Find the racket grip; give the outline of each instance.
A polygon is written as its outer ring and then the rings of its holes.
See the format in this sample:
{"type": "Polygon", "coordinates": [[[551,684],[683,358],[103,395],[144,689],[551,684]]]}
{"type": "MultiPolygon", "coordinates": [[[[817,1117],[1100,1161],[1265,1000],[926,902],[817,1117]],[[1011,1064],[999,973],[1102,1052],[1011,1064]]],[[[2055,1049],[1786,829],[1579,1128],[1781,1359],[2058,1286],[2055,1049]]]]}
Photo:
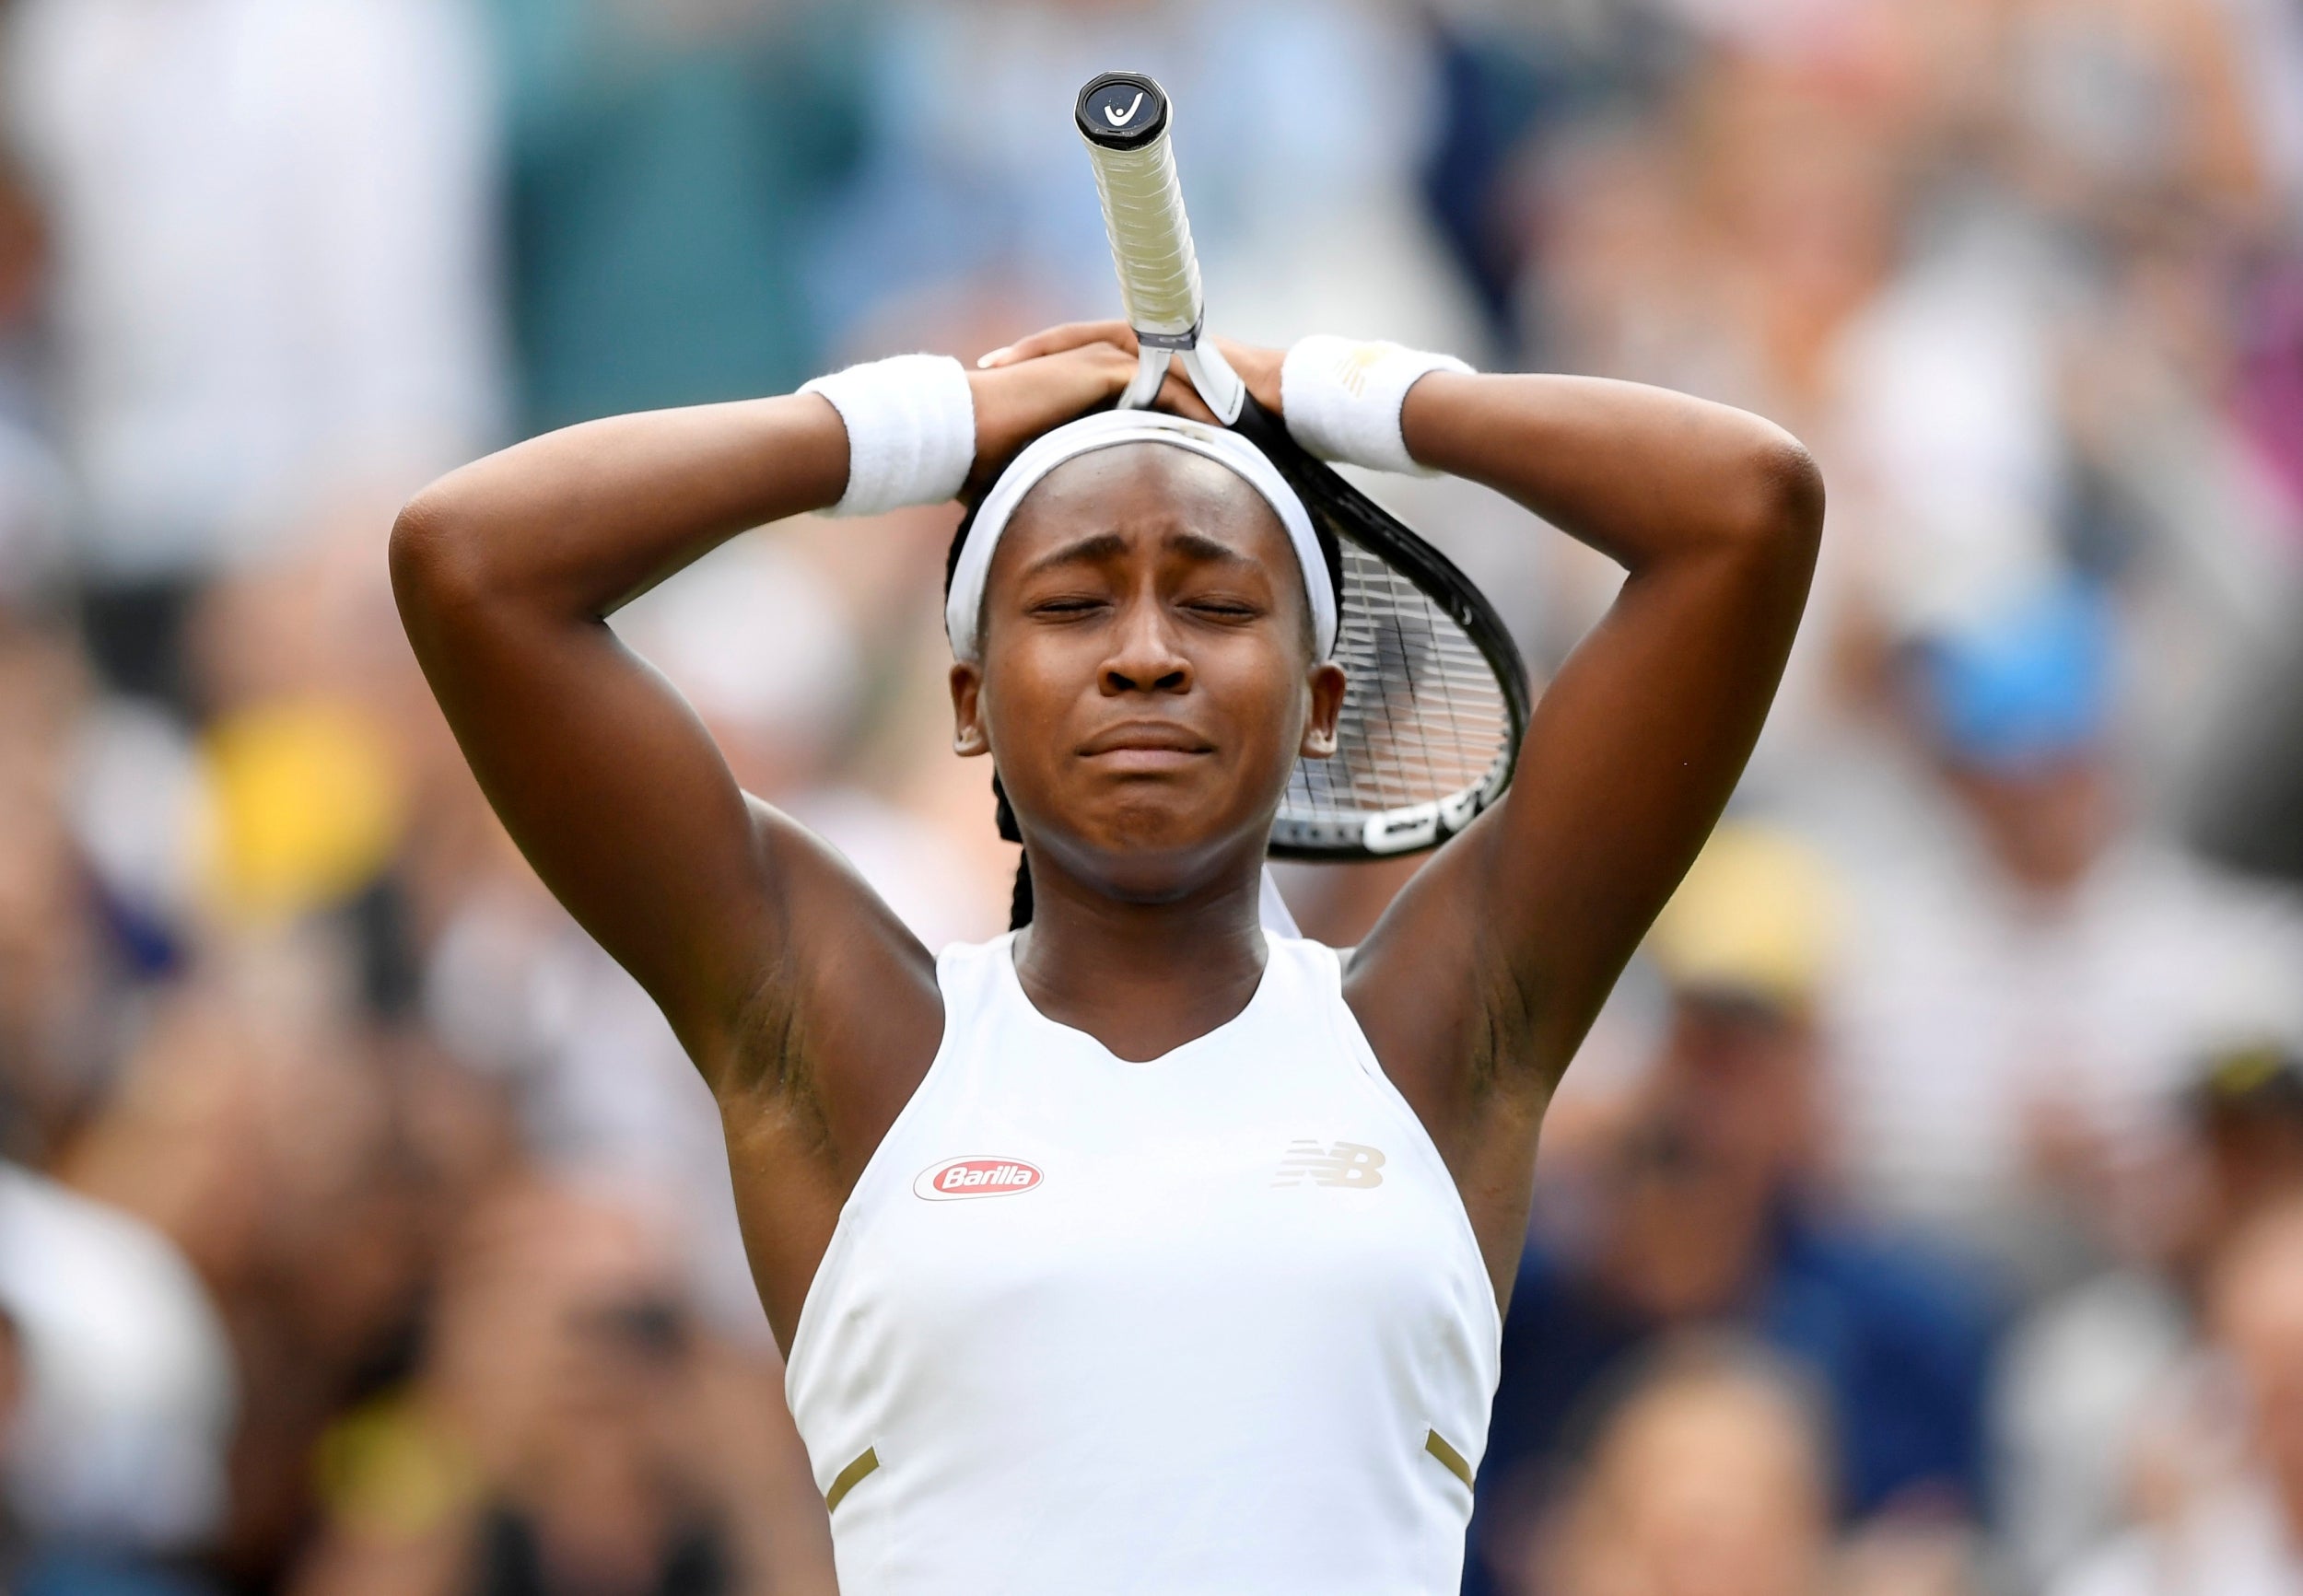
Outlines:
{"type": "Polygon", "coordinates": [[[1157,81],[1143,74],[1113,73],[1098,76],[1082,87],[1075,104],[1075,122],[1090,153],[1128,320],[1140,343],[1140,361],[1137,378],[1120,402],[1123,409],[1149,406],[1158,393],[1171,359],[1179,358],[1201,396],[1227,425],[1236,420],[1245,401],[1245,388],[1213,344],[1201,344],[1204,308],[1199,272],[1170,142],[1171,104],[1157,81]]]}
{"type": "Polygon", "coordinates": [[[1169,100],[1157,82],[1144,74],[1110,73],[1094,77],[1080,91],[1074,117],[1090,154],[1128,320],[1144,345],[1180,353],[1196,347],[1203,309],[1199,272],[1172,151],[1169,100]]]}

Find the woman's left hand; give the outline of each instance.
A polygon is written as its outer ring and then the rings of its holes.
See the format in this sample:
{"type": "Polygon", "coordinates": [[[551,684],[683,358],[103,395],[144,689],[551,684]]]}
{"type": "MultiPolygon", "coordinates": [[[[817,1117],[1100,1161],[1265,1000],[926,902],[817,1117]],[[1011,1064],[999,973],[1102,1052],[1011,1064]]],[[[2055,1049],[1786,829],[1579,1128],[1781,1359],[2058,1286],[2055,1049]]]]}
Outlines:
{"type": "MultiPolygon", "coordinates": [[[[1135,333],[1125,320],[1067,323],[1046,329],[981,356],[978,367],[994,368],[1094,344],[1111,344],[1134,357],[1140,348],[1135,333]]],[[[1216,338],[1211,340],[1257,402],[1275,416],[1281,414],[1280,371],[1285,352],[1216,338]]],[[[1158,407],[1201,421],[1214,422],[1216,418],[1192,387],[1180,362],[1173,366],[1158,402],[1158,407]]]]}

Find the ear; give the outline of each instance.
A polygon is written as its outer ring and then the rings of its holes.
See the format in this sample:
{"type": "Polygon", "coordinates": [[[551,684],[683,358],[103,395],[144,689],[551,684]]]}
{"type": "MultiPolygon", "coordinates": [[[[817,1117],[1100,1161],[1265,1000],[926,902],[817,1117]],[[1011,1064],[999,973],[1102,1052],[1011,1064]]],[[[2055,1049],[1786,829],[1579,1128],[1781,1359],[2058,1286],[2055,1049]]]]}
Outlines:
{"type": "Polygon", "coordinates": [[[1303,757],[1325,759],[1334,756],[1338,746],[1337,729],[1347,685],[1347,677],[1341,667],[1331,660],[1314,665],[1306,679],[1312,700],[1299,752],[1303,757]]]}
{"type": "Polygon", "coordinates": [[[953,751],[965,758],[988,754],[990,747],[981,715],[982,673],[980,667],[964,661],[953,664],[948,677],[954,716],[953,751]]]}

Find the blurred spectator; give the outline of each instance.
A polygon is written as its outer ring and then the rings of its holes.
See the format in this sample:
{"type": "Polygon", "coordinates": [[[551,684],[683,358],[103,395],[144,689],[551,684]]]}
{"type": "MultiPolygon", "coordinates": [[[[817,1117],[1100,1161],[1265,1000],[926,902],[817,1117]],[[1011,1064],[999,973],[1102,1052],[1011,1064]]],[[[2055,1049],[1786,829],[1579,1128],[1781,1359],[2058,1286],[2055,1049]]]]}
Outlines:
{"type": "Polygon", "coordinates": [[[1682,1334],[1648,1354],[1590,1413],[1561,1495],[1541,1520],[1507,1590],[1540,1596],[1959,1596],[1977,1590],[1956,1554],[1901,1532],[1842,1537],[1833,1527],[1830,1417],[1800,1371],[1758,1346],[1731,1339],[1682,1334]]]}
{"type": "MultiPolygon", "coordinates": [[[[837,359],[923,345],[971,354],[1046,320],[1116,306],[1090,169],[1065,122],[1081,80],[1119,64],[1164,78],[1217,327],[1277,343],[1311,329],[1381,333],[1511,365],[1654,380],[1760,409],[1817,450],[1833,501],[1815,601],[1740,803],[1830,855],[1840,889],[1784,834],[1724,828],[1619,990],[1550,1112],[1467,1585],[1600,1596],[1958,1590],[1981,1560],[2014,1588],[2223,1596],[2297,1584],[2283,1379],[2288,1241],[2266,1216],[2303,1193],[2303,930],[2292,905],[2190,861],[2160,832],[2180,802],[2232,867],[2293,877],[2303,519],[2303,24],[2286,0],[0,0],[0,1585],[15,1594],[830,1590],[828,1550],[742,1252],[713,1102],[651,1004],[545,896],[489,813],[403,645],[380,559],[390,502],[505,430],[784,388],[837,359]],[[1988,1251],[2030,1300],[1986,1380],[1993,1305],[1939,1242],[1988,1251]]],[[[614,619],[696,705],[746,788],[819,828],[931,946],[999,929],[1014,854],[994,838],[982,769],[953,759],[937,589],[949,513],[742,537],[614,619]]],[[[1620,569],[1461,483],[1374,484],[1491,589],[1542,679],[1610,601],[1620,569]]],[[[1306,926],[1354,941],[1419,861],[1287,873],[1306,926]]]]}
{"type": "Polygon", "coordinates": [[[68,797],[76,747],[86,725],[88,693],[85,670],[72,637],[54,625],[14,621],[0,609],[0,1155],[37,1161],[48,1156],[102,1090],[103,1075],[122,1019],[111,998],[116,968],[99,905],[88,891],[71,833],[68,797]]]}
{"type": "Polygon", "coordinates": [[[2062,584],[1920,644],[1910,663],[1917,710],[1955,815],[1935,845],[1861,860],[1859,909],[1841,990],[1845,1173],[1868,1205],[1992,1252],[2034,1287],[2069,1281],[2094,1265],[2119,1226],[2151,1222],[2151,1173],[2169,1147],[2169,1108],[2192,1060],[2239,1039],[2303,1035],[2303,926],[2291,903],[2228,880],[2183,855],[2125,815],[2110,756],[2118,612],[2098,588],[2062,584]]]}
{"type": "Polygon", "coordinates": [[[402,1364],[441,1231],[509,1152],[498,1110],[486,1091],[420,1038],[378,1031],[360,1002],[351,946],[335,925],[312,921],[287,932],[216,940],[192,976],[152,999],[107,1090],[53,1161],[73,1186],[153,1224],[182,1250],[217,1299],[242,1381],[242,1404],[230,1457],[229,1513],[205,1551],[209,1565],[239,1585],[266,1589],[310,1526],[311,1446],[336,1414],[402,1364]]]}
{"type": "Polygon", "coordinates": [[[2210,1277],[2205,1302],[2213,1363],[2189,1369],[2186,1387],[2139,1464],[2139,1528],[2105,1547],[2053,1587],[2055,1596],[2169,1596],[2212,1591],[2217,1596],[2268,1596],[2303,1587],[2303,1206],[2292,1199],[2259,1217],[2233,1239],[2210,1277]]]}
{"type": "Polygon", "coordinates": [[[2011,1338],[1997,1378],[1996,1421],[2002,1446],[2002,1515],[2016,1571],[2032,1583],[2041,1582],[2118,1526],[2128,1497],[2131,1453],[2150,1419],[2155,1397],[2176,1375],[2194,1334],[2202,1279],[2237,1237],[2265,1213],[2303,1198],[2303,1058],[2257,1044],[2212,1057],[2182,1100],[2198,1168],[2160,1183],[2157,1199],[2169,1216],[2157,1255],[2140,1256],[2041,1305],[2011,1338]]]}
{"type": "Polygon", "coordinates": [[[1576,1411],[1656,1334],[1681,1325],[1727,1324],[1742,1329],[1813,1375],[1836,1420],[1827,1499],[1851,1518],[1963,1525],[1984,1509],[1982,1406],[1993,1320],[1989,1299],[1963,1271],[1908,1243],[1852,1228],[1822,1201],[1813,1181],[1821,1043],[1814,1006],[1837,938],[1828,878],[1811,854],[1780,834],[1733,824],[1718,832],[1656,925],[1650,950],[1672,988],[1669,1031],[1646,1078],[1635,1087],[1617,1131],[1597,1154],[1588,1191],[1539,1198],[1538,1237],[1520,1268],[1506,1327],[1502,1380],[1482,1478],[1474,1546],[1503,1544],[1576,1411]],[[1569,1233],[1553,1239],[1545,1217],[1564,1218],[1569,1233]]]}
{"type": "Polygon", "coordinates": [[[2145,0],[2115,7],[2078,0],[2031,0],[2007,8],[2002,71],[2024,181],[2044,201],[2103,213],[2125,206],[2163,205],[2186,215],[2247,214],[2261,201],[2265,162],[2248,116],[2240,58],[2234,47],[2229,7],[2209,0],[2145,0]]]}
{"type": "Polygon", "coordinates": [[[1757,1348],[1696,1340],[1668,1344],[1645,1362],[1594,1419],[1570,1484],[1548,1519],[1526,1577],[1506,1589],[1548,1596],[1783,1596],[1826,1590],[1833,1533],[1828,1423],[1795,1375],[1757,1348]]]}
{"type": "Polygon", "coordinates": [[[42,221],[5,148],[0,145],[0,608],[19,608],[44,598],[57,573],[64,489],[60,472],[39,430],[46,416],[29,332],[45,252],[42,221]]]}
{"type": "Polygon", "coordinates": [[[316,8],[294,0],[195,0],[156,7],[135,0],[16,0],[6,17],[7,118],[49,224],[53,265],[47,294],[54,408],[76,495],[74,557],[85,578],[88,643],[109,677],[131,690],[183,703],[189,696],[176,647],[189,592],[210,573],[293,546],[337,516],[371,517],[497,433],[497,344],[491,316],[490,146],[484,62],[463,0],[355,0],[316,8]]]}
{"type": "Polygon", "coordinates": [[[822,364],[822,342],[800,287],[824,208],[859,152],[859,8],[813,0],[488,0],[506,77],[510,145],[509,280],[525,430],[542,430],[609,414],[789,390],[822,364]]]}
{"type": "Polygon", "coordinates": [[[1088,0],[1006,0],[962,8],[925,0],[891,6],[880,30],[866,94],[872,157],[826,233],[815,285],[841,347],[878,353],[921,324],[984,306],[1007,325],[1113,314],[1117,303],[1091,169],[1067,123],[1079,86],[1122,60],[1158,77],[1175,100],[1178,163],[1191,175],[1193,233],[1218,324],[1234,337],[1280,343],[1319,327],[1347,326],[1426,346],[1476,350],[1479,323],[1418,203],[1418,167],[1435,133],[1436,85],[1424,42],[1397,8],[1362,0],[1320,6],[1293,0],[1109,6],[1088,0]]]}
{"type": "Polygon", "coordinates": [[[1538,241],[1526,213],[1533,200],[1526,191],[1529,157],[1555,138],[1575,139],[1587,124],[1615,119],[1659,96],[1678,52],[1677,31],[1655,6],[1642,3],[1531,8],[1491,0],[1445,0],[1432,6],[1442,100],[1439,133],[1424,174],[1427,201],[1493,322],[1496,345],[1541,351],[1521,321],[1521,277],[1538,241]]]}
{"type": "Polygon", "coordinates": [[[235,1384],[222,1327],[205,1290],[176,1249],[149,1228],[6,1161],[0,1161],[0,1321],[8,1325],[6,1369],[0,1383],[0,1461],[6,1467],[0,1515],[29,1545],[28,1590],[90,1592],[113,1588],[91,1571],[85,1586],[44,1560],[52,1555],[120,1560],[114,1578],[123,1591],[170,1588],[134,1578],[134,1567],[202,1546],[226,1510],[225,1448],[234,1424],[235,1384]]]}
{"type": "MultiPolygon", "coordinates": [[[[123,1558],[117,1554],[42,1545],[38,1537],[27,1533],[5,1497],[0,1497],[0,1586],[18,1596],[195,1596],[202,1587],[154,1566],[123,1558]]],[[[18,1420],[29,1385],[21,1337],[5,1307],[0,1309],[0,1466],[10,1458],[10,1430],[18,1420]]]]}
{"type": "Polygon", "coordinates": [[[564,1188],[502,1191],[468,1217],[450,1250],[415,1384],[344,1421],[323,1447],[330,1527],[296,1585],[307,1596],[423,1596],[661,1593],[664,1596],[831,1590],[829,1546],[804,1455],[778,1415],[775,1376],[715,1346],[692,1320],[662,1239],[617,1205],[564,1188]]]}
{"type": "Polygon", "coordinates": [[[2244,679],[2245,694],[2218,717],[2215,753],[2204,773],[2193,799],[2193,832],[2204,850],[2231,868],[2303,887],[2303,598],[2297,598],[2283,646],[2244,679]]]}

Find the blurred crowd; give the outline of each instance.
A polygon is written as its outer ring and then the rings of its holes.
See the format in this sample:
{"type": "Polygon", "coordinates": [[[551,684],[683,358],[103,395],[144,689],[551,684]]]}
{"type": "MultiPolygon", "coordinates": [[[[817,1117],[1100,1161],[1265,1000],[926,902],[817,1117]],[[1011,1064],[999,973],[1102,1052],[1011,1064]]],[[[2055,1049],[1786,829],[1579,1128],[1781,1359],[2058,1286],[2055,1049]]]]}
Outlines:
{"type": "MultiPolygon", "coordinates": [[[[0,1590],[14,1596],[676,1596],[831,1590],[829,1543],[736,1233],[715,1106],[649,1002],[544,895],[487,812],[404,649],[381,557],[393,507],[432,473],[532,431],[617,411],[779,391],[845,361],[922,346],[967,355],[1117,302],[1070,97],[1097,70],[1148,68],[1167,85],[1216,326],[1268,344],[1332,330],[1455,350],[1481,366],[1652,380],[1757,410],[1808,441],[1831,492],[1823,567],[1780,704],[1728,818],[1631,968],[1552,1108],[1467,1566],[1477,1596],[2263,1596],[2303,1590],[2303,12],[2265,0],[0,0],[0,1590]]],[[[618,633],[687,693],[746,785],[822,830],[931,946],[1001,930],[1011,868],[980,770],[948,757],[938,588],[950,511],[747,533],[616,615],[618,633]]],[[[1424,480],[1371,483],[1483,581],[1544,675],[1607,604],[1616,568],[1482,489],[1424,480]]],[[[1414,865],[1290,868],[1282,883],[1311,934],[1350,943],[1414,865]]]]}

